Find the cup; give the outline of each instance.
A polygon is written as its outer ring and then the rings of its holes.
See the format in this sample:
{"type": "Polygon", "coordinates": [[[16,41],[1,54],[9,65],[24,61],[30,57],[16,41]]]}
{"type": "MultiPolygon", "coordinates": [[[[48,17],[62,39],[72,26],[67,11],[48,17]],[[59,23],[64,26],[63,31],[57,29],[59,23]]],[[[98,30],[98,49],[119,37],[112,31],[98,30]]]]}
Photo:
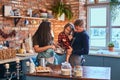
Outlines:
{"type": "Polygon", "coordinates": [[[45,67],[46,66],[46,62],[45,58],[40,58],[40,63],[39,61],[40,65],[40,66],[45,67]]]}

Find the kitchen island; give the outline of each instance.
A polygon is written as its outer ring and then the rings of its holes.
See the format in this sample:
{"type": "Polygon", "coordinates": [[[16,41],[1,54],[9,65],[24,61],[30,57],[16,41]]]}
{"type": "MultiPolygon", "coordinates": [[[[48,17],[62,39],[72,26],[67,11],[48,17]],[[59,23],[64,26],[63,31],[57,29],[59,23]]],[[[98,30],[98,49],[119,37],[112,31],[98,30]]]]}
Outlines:
{"type": "Polygon", "coordinates": [[[74,77],[73,75],[69,76],[67,76],[61,75],[61,71],[60,67],[62,66],[59,65],[55,65],[57,66],[53,66],[50,68],[54,71],[46,73],[41,72],[37,72],[31,73],[26,74],[26,80],[110,80],[111,75],[111,71],[110,67],[99,67],[87,66],[83,66],[83,76],[81,77],[74,77]]]}
{"type": "Polygon", "coordinates": [[[120,80],[120,75],[118,74],[115,73],[120,73],[120,68],[119,70],[120,66],[120,63],[119,65],[120,61],[120,52],[115,52],[117,51],[111,52],[107,50],[90,50],[89,55],[84,55],[86,63],[85,61],[84,66],[89,66],[104,67],[110,67],[111,69],[111,80],[120,80]]]}
{"type": "MultiPolygon", "coordinates": [[[[6,73],[5,64],[9,64],[9,71],[10,73],[15,72],[16,72],[16,60],[19,59],[20,61],[19,65],[20,63],[20,71],[22,75],[20,76],[24,77],[23,76],[27,71],[26,62],[31,60],[29,59],[31,58],[35,58],[37,54],[35,53],[27,53],[25,54],[16,54],[16,57],[8,59],[0,60],[0,80],[6,80],[5,71],[6,73]]],[[[25,79],[20,79],[23,80],[25,79]]]]}

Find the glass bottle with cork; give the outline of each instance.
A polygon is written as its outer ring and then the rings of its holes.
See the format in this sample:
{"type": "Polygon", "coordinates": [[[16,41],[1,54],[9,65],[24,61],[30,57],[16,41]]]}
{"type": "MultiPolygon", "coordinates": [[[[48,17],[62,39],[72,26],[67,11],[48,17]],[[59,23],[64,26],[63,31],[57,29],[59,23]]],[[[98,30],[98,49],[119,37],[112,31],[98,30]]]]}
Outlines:
{"type": "Polygon", "coordinates": [[[23,54],[26,53],[25,44],[23,43],[22,42],[19,50],[19,53],[23,54]]]}

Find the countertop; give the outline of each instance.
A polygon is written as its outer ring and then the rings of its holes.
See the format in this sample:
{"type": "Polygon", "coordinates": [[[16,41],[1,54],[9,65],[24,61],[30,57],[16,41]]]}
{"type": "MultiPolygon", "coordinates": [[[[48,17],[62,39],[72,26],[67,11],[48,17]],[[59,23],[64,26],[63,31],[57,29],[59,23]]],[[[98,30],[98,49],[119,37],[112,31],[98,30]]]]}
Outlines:
{"type": "Polygon", "coordinates": [[[16,56],[17,57],[8,59],[2,60],[0,60],[0,64],[8,63],[9,62],[13,62],[17,60],[19,57],[19,60],[24,60],[28,59],[37,55],[37,53],[28,53],[24,54],[16,54],[16,56]]]}
{"type": "Polygon", "coordinates": [[[66,79],[68,79],[72,80],[70,79],[75,80],[110,80],[111,74],[111,68],[109,67],[100,67],[86,66],[82,66],[83,70],[83,76],[81,77],[76,77],[73,75],[69,76],[65,76],[61,75],[61,66],[59,65],[54,65],[56,66],[52,66],[51,68],[53,71],[52,72],[44,73],[37,72],[31,73],[26,74],[28,77],[33,79],[36,80],[36,78],[37,76],[38,79],[37,80],[40,79],[41,79],[41,77],[49,78],[53,78],[57,80],[60,79],[64,79],[62,78],[66,79]]]}
{"type": "Polygon", "coordinates": [[[89,55],[101,56],[112,57],[116,58],[120,58],[120,52],[111,52],[107,50],[90,50],[89,53],[89,55]]]}
{"type": "MultiPolygon", "coordinates": [[[[107,50],[90,50],[89,53],[89,55],[98,56],[104,56],[109,57],[120,58],[120,52],[110,52],[107,50]]],[[[0,60],[0,64],[3,64],[8,62],[12,62],[16,61],[17,57],[18,58],[21,60],[29,59],[30,57],[37,56],[37,53],[28,53],[24,54],[16,54],[16,57],[14,58],[2,60],[0,60]]]]}

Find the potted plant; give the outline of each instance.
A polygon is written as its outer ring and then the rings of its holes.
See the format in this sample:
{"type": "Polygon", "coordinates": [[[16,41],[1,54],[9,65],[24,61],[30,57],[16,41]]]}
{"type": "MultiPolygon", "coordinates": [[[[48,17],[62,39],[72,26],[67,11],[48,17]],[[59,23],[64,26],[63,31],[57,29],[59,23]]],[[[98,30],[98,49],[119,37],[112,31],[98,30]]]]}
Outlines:
{"type": "Polygon", "coordinates": [[[68,4],[66,4],[61,0],[56,0],[55,2],[51,7],[52,12],[55,17],[57,18],[64,14],[65,16],[68,20],[72,19],[73,15],[71,8],[72,7],[68,4]]]}
{"type": "Polygon", "coordinates": [[[114,51],[114,43],[112,42],[111,41],[108,45],[108,50],[112,52],[114,51]]]}

